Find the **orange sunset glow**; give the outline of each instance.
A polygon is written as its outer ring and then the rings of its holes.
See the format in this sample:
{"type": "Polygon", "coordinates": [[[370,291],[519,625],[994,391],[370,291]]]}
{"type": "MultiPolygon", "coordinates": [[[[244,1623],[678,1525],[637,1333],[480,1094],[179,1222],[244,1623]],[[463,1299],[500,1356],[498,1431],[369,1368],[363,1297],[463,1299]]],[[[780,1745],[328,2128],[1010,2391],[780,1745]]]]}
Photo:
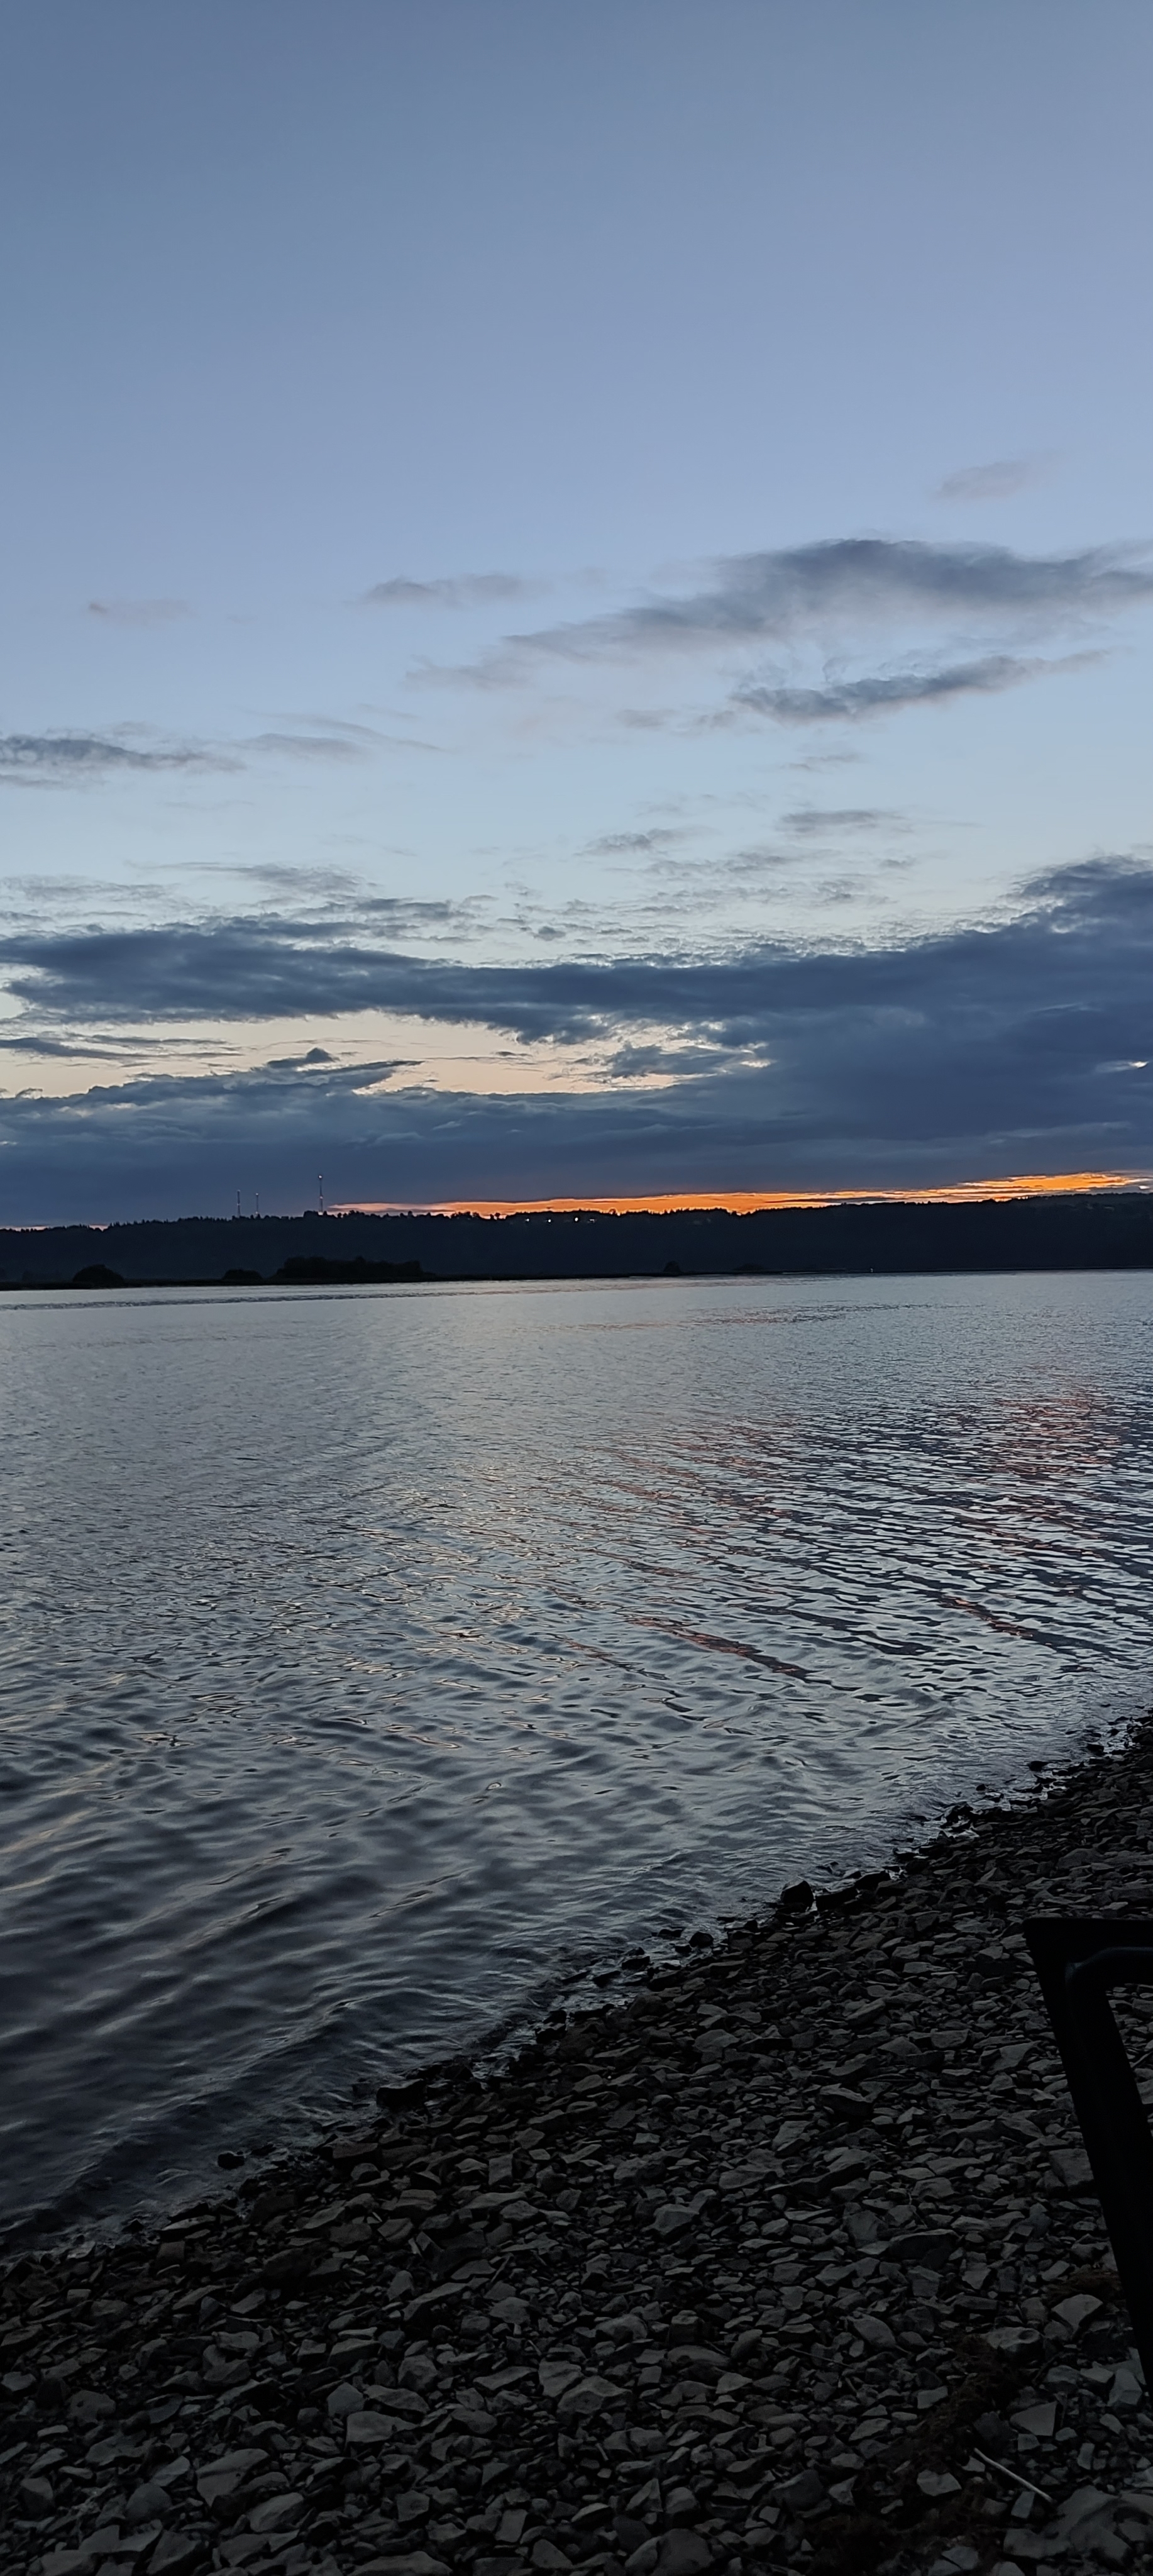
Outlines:
{"type": "MultiPolygon", "coordinates": [[[[657,1214],[714,1209],[741,1215],[776,1209],[888,1203],[959,1203],[1112,1190],[1147,1190],[1153,1186],[1153,1174],[1110,1171],[1086,1171],[1060,1174],[1024,1174],[928,1187],[879,1190],[679,1192],[628,1196],[551,1197],[537,1200],[462,1199],[431,1204],[425,1212],[440,1215],[470,1214],[487,1217],[555,1213],[657,1214]]],[[[334,1207],[330,1213],[392,1214],[402,1212],[401,1202],[357,1202],[355,1207],[334,1207]]]]}

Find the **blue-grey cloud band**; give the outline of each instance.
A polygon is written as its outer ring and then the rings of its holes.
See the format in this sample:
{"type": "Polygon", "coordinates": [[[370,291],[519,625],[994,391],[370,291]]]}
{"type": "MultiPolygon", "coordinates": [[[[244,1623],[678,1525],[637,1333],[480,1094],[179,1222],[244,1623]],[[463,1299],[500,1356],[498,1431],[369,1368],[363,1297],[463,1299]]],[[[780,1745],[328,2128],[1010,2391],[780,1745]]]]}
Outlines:
{"type": "Polygon", "coordinates": [[[984,503],[1012,498],[1040,479],[1046,470],[1047,459],[1036,455],[996,460],[955,471],[941,481],[932,497],[939,501],[949,503],[984,503]]]}
{"type": "Polygon", "coordinates": [[[412,750],[435,754],[436,746],[412,735],[396,736],[333,720],[326,730],[270,730],[228,743],[151,742],[79,730],[0,735],[0,785],[80,788],[120,777],[169,772],[239,772],[254,762],[300,761],[348,763],[365,759],[372,750],[412,750]]]}
{"type": "Polygon", "coordinates": [[[1027,557],[1006,547],[935,544],[917,540],[859,537],[827,540],[792,549],[747,553],[717,562],[710,583],[679,595],[652,595],[615,612],[507,637],[506,652],[518,657],[550,656],[582,661],[632,659],[641,654],[791,641],[842,625],[869,627],[899,621],[1011,625],[1050,632],[1115,615],[1153,600],[1153,568],[1138,548],[1096,548],[1060,555],[1027,557]]]}
{"type": "Polygon", "coordinates": [[[83,731],[0,735],[0,782],[76,784],[112,773],[144,773],[235,766],[227,756],[190,745],[144,747],[83,731]]]}
{"type": "Polygon", "coordinates": [[[510,573],[493,572],[424,580],[397,575],[376,584],[363,594],[360,605],[381,608],[471,609],[503,605],[539,594],[542,585],[510,573]]]}
{"type": "Polygon", "coordinates": [[[167,1212],[223,1203],[221,1169],[241,1154],[287,1206],[309,1195],[318,1149],[334,1197],[399,1200],[788,1186],[898,1186],[1014,1169],[1145,1168],[1152,1162],[1153,868],[1118,859],[1089,862],[1034,881],[1016,918],[877,950],[793,950],[773,945],[685,966],[654,960],[473,968],[324,943],[306,924],[281,921],[3,942],[13,990],[48,1024],[277,1017],[377,1008],[493,1028],[531,1040],[616,1040],[619,1088],[504,1098],[388,1089],[389,1068],[281,1065],[226,1077],[148,1077],[71,1100],[9,1101],[0,1112],[0,1158],[12,1216],[167,1212]],[[630,1089],[627,1075],[653,1070],[652,1030],[665,1029],[665,1090],[630,1089]]]}
{"type": "Polygon", "coordinates": [[[1081,654],[1059,661],[1000,654],[934,668],[875,672],[856,679],[808,688],[750,682],[733,692],[733,705],[789,723],[800,724],[854,719],[916,705],[946,702],[962,696],[995,694],[1056,669],[1068,668],[1070,659],[1080,668],[1091,657],[1081,654]]]}

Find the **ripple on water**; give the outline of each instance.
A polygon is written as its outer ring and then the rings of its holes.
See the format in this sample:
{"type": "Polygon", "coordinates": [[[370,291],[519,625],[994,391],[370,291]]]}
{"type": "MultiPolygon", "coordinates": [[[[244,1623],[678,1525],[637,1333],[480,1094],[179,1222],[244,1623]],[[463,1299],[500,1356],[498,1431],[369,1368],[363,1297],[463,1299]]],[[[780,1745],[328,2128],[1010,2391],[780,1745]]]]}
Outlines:
{"type": "Polygon", "coordinates": [[[0,2042],[6,2215],[52,2199],[95,2208],[200,2170],[216,2150],[466,2040],[544,1995],[575,1963],[654,1936],[663,1920],[764,1904],[785,1879],[883,1857],[895,1832],[1144,1704],[1149,1657],[1152,1283],[1137,1274],[964,1280],[649,1283],[349,1292],[140,1292],[103,1302],[10,1296],[0,1303],[7,1424],[1,1477],[0,1961],[9,2008],[0,2042]]]}

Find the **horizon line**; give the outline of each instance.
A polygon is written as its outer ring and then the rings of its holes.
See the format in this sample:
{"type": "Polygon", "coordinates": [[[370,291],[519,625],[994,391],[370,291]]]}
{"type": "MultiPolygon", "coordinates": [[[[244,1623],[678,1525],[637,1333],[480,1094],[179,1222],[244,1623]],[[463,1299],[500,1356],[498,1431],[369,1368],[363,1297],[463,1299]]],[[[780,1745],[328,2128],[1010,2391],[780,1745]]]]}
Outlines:
{"type": "Polygon", "coordinates": [[[964,1182],[885,1189],[841,1189],[794,1191],[731,1191],[565,1196],[531,1199],[462,1198],[435,1202],[343,1202],[329,1206],[328,1215],[406,1215],[503,1217],[520,1214],[664,1214],[713,1210],[741,1215],[780,1209],[800,1209],[839,1205],[912,1204],[962,1204],[976,1201],[1128,1191],[1143,1192],[1153,1189],[1153,1172],[1092,1171],[1055,1174],[1022,1174],[964,1182]]]}
{"type": "Polygon", "coordinates": [[[763,1191],[664,1192],[502,1199],[473,1197],[439,1201],[341,1201],[316,1209],[247,1211],[241,1218],[231,1209],[226,1217],[199,1210],[180,1217],[57,1218],[0,1223],[0,1234],[45,1234],[57,1231],[103,1233],[123,1226],[250,1222],[295,1223],[307,1216],[437,1216],[472,1215],[489,1218],[541,1214],[669,1214],[713,1211],[741,1215],[776,1210],[892,1204],[960,1204],[1041,1197],[1153,1192],[1153,1169],[1014,1175],[924,1186],[763,1191]]]}

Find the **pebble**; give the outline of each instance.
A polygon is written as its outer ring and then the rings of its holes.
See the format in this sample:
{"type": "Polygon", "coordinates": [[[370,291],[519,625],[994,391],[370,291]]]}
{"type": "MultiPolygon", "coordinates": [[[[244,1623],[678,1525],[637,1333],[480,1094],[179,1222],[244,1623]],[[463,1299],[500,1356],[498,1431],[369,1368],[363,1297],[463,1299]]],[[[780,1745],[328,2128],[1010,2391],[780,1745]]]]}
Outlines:
{"type": "MultiPolygon", "coordinates": [[[[769,1919],[683,1945],[675,1966],[624,1962],[612,2007],[553,2017],[513,2065],[483,2083],[461,2063],[435,2069],[304,2157],[248,2155],[220,2197],[79,2246],[47,2242],[15,2252],[0,2274],[0,2492],[8,2576],[490,2576],[764,2576],[878,2569],[878,2576],[1029,2576],[1147,2565],[1153,2548],[1153,2421],[1069,2100],[1020,1929],[1033,1912],[1099,1911],[1118,1874],[1127,1909],[1153,1900],[1153,1726],[1116,1758],[1091,1761],[1018,1808],[954,1816],[936,1844],[839,1891],[797,1886],[769,1919]]],[[[1153,2023],[1142,1999],[1118,2007],[1143,2046],[1153,2023]]]]}

